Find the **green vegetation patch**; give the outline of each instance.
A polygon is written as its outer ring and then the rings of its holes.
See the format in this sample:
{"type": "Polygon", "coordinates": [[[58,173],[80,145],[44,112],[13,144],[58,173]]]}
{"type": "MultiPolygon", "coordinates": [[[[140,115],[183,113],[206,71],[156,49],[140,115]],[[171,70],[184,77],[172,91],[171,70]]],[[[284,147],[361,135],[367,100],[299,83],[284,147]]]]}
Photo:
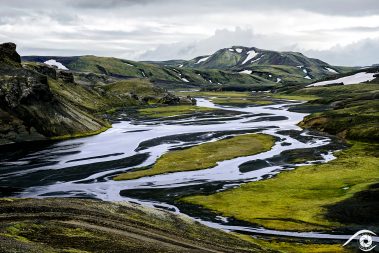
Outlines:
{"type": "Polygon", "coordinates": [[[337,159],[325,164],[300,167],[291,171],[283,172],[271,179],[243,184],[238,188],[206,196],[192,196],[183,198],[182,200],[193,204],[201,205],[224,215],[263,226],[267,228],[282,230],[294,230],[298,231],[327,230],[342,226],[342,224],[328,220],[325,215],[327,211],[326,205],[337,203],[350,198],[356,193],[367,189],[370,185],[378,182],[379,176],[379,169],[378,144],[355,143],[351,148],[338,153],[337,159]]]}
{"type": "Polygon", "coordinates": [[[207,112],[215,110],[216,109],[211,108],[194,106],[190,105],[179,105],[177,106],[168,106],[156,107],[140,109],[137,111],[141,114],[139,115],[155,118],[165,117],[176,116],[191,114],[198,112],[207,112]]]}
{"type": "Polygon", "coordinates": [[[189,95],[193,97],[215,97],[234,98],[243,98],[248,97],[252,94],[250,92],[246,92],[220,91],[221,92],[213,91],[199,91],[197,92],[177,92],[176,95],[189,95]]]}
{"type": "Polygon", "coordinates": [[[163,91],[163,90],[154,86],[149,80],[145,79],[134,78],[134,79],[125,80],[116,82],[105,86],[105,90],[119,94],[126,93],[131,93],[141,95],[139,96],[156,95],[154,96],[162,95],[163,91]]]}
{"type": "Polygon", "coordinates": [[[315,95],[302,95],[284,94],[272,94],[273,99],[274,98],[281,99],[295,100],[306,101],[310,101],[318,99],[319,97],[315,95]]]}
{"type": "Polygon", "coordinates": [[[270,250],[277,250],[280,252],[303,253],[309,253],[307,252],[318,253],[337,253],[352,252],[348,247],[343,247],[342,244],[324,244],[320,243],[320,244],[309,242],[306,240],[299,241],[295,241],[292,239],[282,239],[284,240],[273,239],[253,238],[252,236],[240,234],[237,234],[238,237],[247,241],[260,245],[263,249],[270,250]]]}
{"type": "Polygon", "coordinates": [[[114,180],[126,180],[139,178],[141,177],[180,171],[200,170],[216,166],[217,162],[243,156],[253,155],[262,152],[270,150],[276,140],[272,136],[263,134],[246,134],[222,140],[207,143],[192,147],[187,149],[168,152],[158,159],[158,160],[151,169],[141,170],[124,173],[115,177],[114,180]]]}
{"type": "Polygon", "coordinates": [[[180,95],[186,94],[194,97],[204,97],[210,99],[213,103],[221,105],[268,105],[273,104],[272,100],[266,96],[254,94],[254,95],[250,92],[225,91],[202,91],[198,92],[179,92],[175,94],[180,95]]]}
{"type": "Polygon", "coordinates": [[[256,99],[238,98],[215,98],[211,100],[213,103],[223,105],[269,105],[273,104],[273,101],[267,100],[256,99]]]}

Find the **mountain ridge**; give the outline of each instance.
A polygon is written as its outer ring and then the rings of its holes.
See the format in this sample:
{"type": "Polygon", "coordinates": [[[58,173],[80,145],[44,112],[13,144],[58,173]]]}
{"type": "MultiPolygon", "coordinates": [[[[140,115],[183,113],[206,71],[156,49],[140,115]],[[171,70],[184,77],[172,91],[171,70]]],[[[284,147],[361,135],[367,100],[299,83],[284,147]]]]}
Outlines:
{"type": "Polygon", "coordinates": [[[199,56],[190,60],[146,61],[134,61],[112,57],[100,57],[91,55],[66,57],[58,56],[23,56],[21,60],[43,63],[52,59],[66,66],[72,71],[83,72],[91,72],[121,78],[144,78],[148,79],[160,87],[167,89],[191,88],[216,90],[221,89],[236,90],[271,90],[279,86],[309,84],[317,80],[340,74],[346,73],[357,68],[333,66],[321,60],[307,57],[300,52],[283,52],[261,49],[255,47],[233,46],[227,48],[223,48],[210,55],[199,56]]]}

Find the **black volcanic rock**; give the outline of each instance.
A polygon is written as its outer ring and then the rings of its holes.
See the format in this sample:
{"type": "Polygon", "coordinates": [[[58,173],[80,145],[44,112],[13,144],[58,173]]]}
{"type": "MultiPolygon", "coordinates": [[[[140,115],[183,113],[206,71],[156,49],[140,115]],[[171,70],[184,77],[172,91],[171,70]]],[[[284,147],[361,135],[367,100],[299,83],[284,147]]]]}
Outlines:
{"type": "Polygon", "coordinates": [[[72,72],[58,71],[44,64],[25,64],[24,68],[20,62],[20,55],[15,51],[16,45],[12,43],[0,44],[0,145],[15,142],[39,140],[41,139],[60,136],[83,135],[98,131],[106,126],[107,123],[86,112],[63,97],[55,94],[51,89],[49,85],[49,78],[55,79],[58,77],[61,85],[67,85],[74,82],[74,78],[72,72]]]}
{"type": "Polygon", "coordinates": [[[19,54],[15,51],[16,45],[12,43],[5,43],[0,45],[0,61],[0,104],[3,108],[12,110],[23,104],[26,105],[33,103],[33,101],[43,101],[48,102],[53,100],[53,95],[48,85],[47,76],[28,69],[23,68],[20,63],[21,62],[19,54]]]}
{"type": "MultiPolygon", "coordinates": [[[[43,75],[45,75],[51,78],[56,79],[57,79],[57,72],[56,68],[53,67],[46,64],[35,64],[31,69],[43,75]]],[[[29,68],[30,68],[30,66],[26,66],[29,68]]]]}
{"type": "Polygon", "coordinates": [[[74,83],[74,77],[72,73],[73,72],[63,71],[58,71],[57,77],[63,81],[69,83],[74,83]]]}
{"type": "Polygon", "coordinates": [[[16,44],[9,42],[7,43],[0,44],[0,63],[3,63],[15,65],[20,65],[21,61],[21,57],[20,56],[16,51],[16,44]]]}

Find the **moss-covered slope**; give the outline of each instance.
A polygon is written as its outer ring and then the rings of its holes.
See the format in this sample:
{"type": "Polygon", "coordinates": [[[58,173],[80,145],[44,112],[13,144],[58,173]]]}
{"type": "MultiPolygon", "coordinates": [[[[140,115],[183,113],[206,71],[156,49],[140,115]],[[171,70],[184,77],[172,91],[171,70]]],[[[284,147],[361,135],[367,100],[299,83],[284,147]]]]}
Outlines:
{"type": "Polygon", "coordinates": [[[113,203],[90,200],[68,199],[0,199],[0,252],[8,253],[27,252],[121,252],[239,252],[277,252],[262,248],[254,243],[243,240],[229,233],[207,227],[186,217],[165,211],[143,207],[135,204],[123,203],[113,203]]]}

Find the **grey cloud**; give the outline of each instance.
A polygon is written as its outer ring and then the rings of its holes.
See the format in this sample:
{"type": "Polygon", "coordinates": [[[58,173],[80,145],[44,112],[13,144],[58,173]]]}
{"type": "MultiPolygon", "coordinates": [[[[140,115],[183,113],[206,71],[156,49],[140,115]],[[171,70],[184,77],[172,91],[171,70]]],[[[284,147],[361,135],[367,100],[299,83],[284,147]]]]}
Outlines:
{"type": "MultiPolygon", "coordinates": [[[[315,50],[320,47],[331,46],[342,41],[340,34],[351,42],[358,38],[374,37],[379,30],[378,26],[372,27],[365,18],[372,15],[370,20],[377,21],[379,16],[379,5],[376,0],[319,0],[315,1],[299,0],[191,0],[111,0],[107,1],[83,0],[62,0],[58,1],[44,0],[2,0],[0,11],[0,40],[5,41],[14,41],[21,45],[21,54],[41,53],[73,55],[87,53],[148,60],[157,60],[179,58],[187,59],[201,55],[209,54],[221,48],[235,45],[254,46],[266,49],[281,50],[289,50],[303,46],[308,49],[316,49],[308,52],[342,63],[342,58],[330,53],[315,50]],[[301,26],[303,21],[316,20],[320,17],[313,13],[324,14],[323,20],[337,20],[341,25],[346,16],[350,16],[347,28],[328,29],[328,23],[322,22],[321,26],[316,26],[319,30],[310,29],[306,31],[298,31],[306,25],[301,26]],[[273,23],[280,19],[290,18],[294,20],[294,29],[290,25],[282,30],[284,34],[279,34],[273,23]],[[295,12],[299,10],[304,10],[312,13],[295,12]],[[265,34],[257,34],[252,31],[258,31],[265,34]],[[231,30],[235,26],[244,27],[231,30]]],[[[365,61],[361,59],[356,61],[350,60],[343,64],[365,61]]],[[[367,54],[367,62],[372,61],[372,55],[367,54]]],[[[377,47],[367,42],[371,48],[377,47]]],[[[341,48],[334,49],[343,52],[341,48]]]]}
{"type": "Polygon", "coordinates": [[[29,10],[32,9],[38,10],[49,9],[54,10],[54,8],[60,11],[75,9],[91,9],[110,10],[117,11],[121,8],[126,8],[132,6],[141,6],[140,12],[155,13],[156,15],[165,14],[163,15],[178,13],[184,14],[189,13],[193,14],[206,12],[210,13],[222,10],[230,11],[239,10],[263,11],[278,10],[288,11],[291,10],[303,10],[331,15],[351,15],[355,16],[370,15],[379,15],[379,5],[377,0],[319,0],[315,1],[297,0],[236,0],[232,1],[228,0],[194,0],[190,1],[186,0],[113,0],[104,1],[84,0],[63,0],[59,1],[43,0],[26,0],[22,1],[6,0],[2,0],[2,7],[12,7],[29,10]]]}
{"type": "Polygon", "coordinates": [[[90,9],[105,8],[109,8],[122,7],[134,5],[145,5],[147,4],[156,2],[156,0],[113,0],[103,1],[83,0],[68,0],[68,1],[71,5],[76,7],[90,9]]]}
{"type": "Polygon", "coordinates": [[[156,49],[147,51],[139,57],[142,60],[149,60],[190,59],[202,55],[210,54],[221,48],[224,48],[232,46],[241,46],[256,47],[265,49],[282,50],[287,50],[293,47],[293,39],[277,35],[262,35],[254,33],[251,29],[243,29],[238,27],[233,30],[224,29],[216,30],[214,35],[208,38],[199,41],[186,43],[177,43],[165,45],[159,45],[156,49]]]}
{"type": "Polygon", "coordinates": [[[303,31],[301,32],[308,33],[321,33],[340,32],[352,32],[356,33],[365,32],[379,32],[379,26],[372,27],[370,26],[353,26],[355,27],[350,27],[331,29],[324,29],[314,30],[310,32],[308,31],[303,31]]]}
{"type": "Polygon", "coordinates": [[[141,55],[139,59],[146,60],[158,60],[181,59],[190,59],[202,55],[207,55],[212,53],[219,49],[229,47],[235,45],[252,47],[253,46],[264,49],[284,51],[299,51],[310,57],[318,58],[334,65],[355,66],[365,66],[379,63],[379,38],[375,39],[366,39],[344,46],[336,46],[326,50],[301,50],[298,45],[293,43],[297,39],[295,38],[279,35],[261,35],[255,34],[252,30],[237,28],[233,31],[229,30],[219,30],[212,36],[206,39],[195,42],[183,44],[184,43],[178,43],[167,45],[161,45],[154,50],[150,50],[141,55]]]}
{"type": "Polygon", "coordinates": [[[379,64],[379,57],[378,59],[379,52],[379,38],[374,39],[366,39],[350,44],[346,46],[335,46],[330,49],[326,50],[311,50],[305,51],[306,55],[324,60],[331,64],[335,65],[356,66],[368,66],[374,64],[379,64]]]}

